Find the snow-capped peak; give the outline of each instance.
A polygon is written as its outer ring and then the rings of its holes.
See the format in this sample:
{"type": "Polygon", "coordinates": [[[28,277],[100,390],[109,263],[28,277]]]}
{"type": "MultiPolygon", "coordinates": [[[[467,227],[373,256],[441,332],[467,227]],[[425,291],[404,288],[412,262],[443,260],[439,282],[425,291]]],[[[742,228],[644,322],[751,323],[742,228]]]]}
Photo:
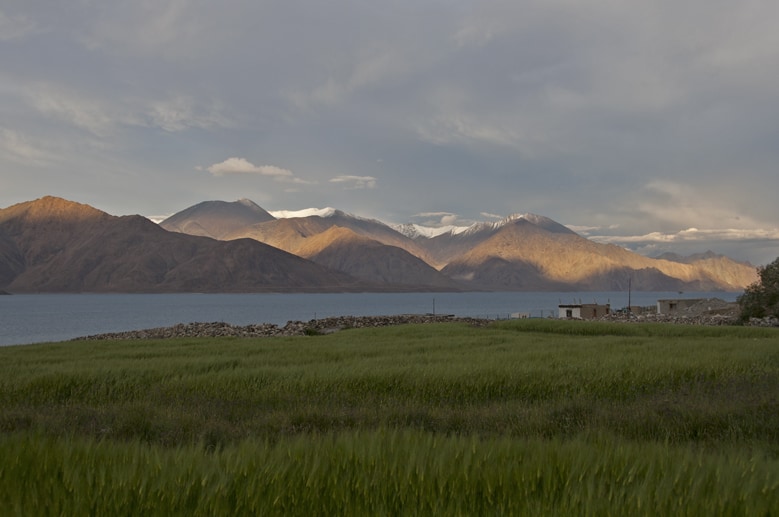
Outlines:
{"type": "Polygon", "coordinates": [[[314,216],[325,218],[334,216],[338,212],[335,208],[329,207],[323,208],[310,208],[298,210],[286,210],[268,211],[271,215],[279,219],[294,218],[300,218],[314,216]]]}
{"type": "Polygon", "coordinates": [[[252,208],[259,208],[259,207],[256,203],[251,200],[247,198],[242,198],[237,200],[237,203],[252,208]]]}
{"type": "Polygon", "coordinates": [[[525,220],[533,224],[538,225],[543,225],[553,221],[546,217],[531,213],[524,213],[520,214],[512,214],[505,218],[506,219],[501,220],[499,224],[504,225],[514,221],[521,220],[525,220]]]}
{"type": "Polygon", "coordinates": [[[495,222],[491,222],[477,223],[469,227],[466,231],[470,233],[486,230],[496,230],[515,222],[523,220],[533,225],[555,233],[566,232],[570,232],[570,230],[549,218],[535,214],[529,213],[516,213],[510,215],[499,221],[495,222]]]}
{"type": "Polygon", "coordinates": [[[461,227],[452,225],[448,225],[437,227],[430,227],[412,223],[408,223],[406,224],[399,224],[391,225],[392,228],[409,238],[433,238],[447,233],[451,233],[455,234],[467,230],[468,227],[461,227]]]}
{"type": "Polygon", "coordinates": [[[485,231],[495,231],[509,224],[520,220],[524,220],[534,225],[553,231],[559,231],[562,227],[549,218],[531,213],[518,213],[507,216],[499,221],[491,222],[479,222],[466,226],[447,225],[432,227],[412,223],[408,224],[392,225],[395,230],[410,238],[433,238],[444,234],[459,235],[467,235],[485,231]]]}

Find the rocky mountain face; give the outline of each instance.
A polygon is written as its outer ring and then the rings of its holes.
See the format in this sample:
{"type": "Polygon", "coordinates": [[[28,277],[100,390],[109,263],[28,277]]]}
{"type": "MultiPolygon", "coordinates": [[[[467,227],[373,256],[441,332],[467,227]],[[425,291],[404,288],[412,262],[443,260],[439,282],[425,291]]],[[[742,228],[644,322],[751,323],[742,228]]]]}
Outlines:
{"type": "Polygon", "coordinates": [[[252,292],[275,291],[332,291],[367,288],[366,283],[265,244],[248,239],[225,242],[208,238],[169,232],[141,216],[115,217],[88,206],[51,197],[0,209],[0,289],[12,292],[252,292]]]}
{"type": "Polygon", "coordinates": [[[151,292],[174,291],[189,292],[389,290],[626,290],[629,282],[634,290],[740,290],[757,280],[755,268],[712,253],[687,258],[672,256],[651,259],[613,245],[594,243],[550,219],[532,214],[515,215],[496,223],[484,223],[427,235],[415,230],[410,237],[382,223],[331,210],[325,215],[278,219],[250,201],[200,203],[167,219],[159,226],[139,216],[115,217],[85,205],[50,197],[0,210],[0,290],[15,292],[100,291],[151,292]]]}

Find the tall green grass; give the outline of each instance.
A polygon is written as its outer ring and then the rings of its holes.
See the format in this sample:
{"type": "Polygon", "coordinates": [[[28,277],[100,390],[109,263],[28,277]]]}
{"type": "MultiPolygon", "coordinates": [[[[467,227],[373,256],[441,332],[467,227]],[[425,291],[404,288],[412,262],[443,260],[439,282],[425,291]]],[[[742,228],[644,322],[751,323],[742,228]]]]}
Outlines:
{"type": "Polygon", "coordinates": [[[16,514],[116,514],[171,514],[253,513],[257,507],[280,514],[482,514],[486,513],[551,514],[765,514],[777,497],[779,464],[779,333],[772,329],[630,325],[531,320],[496,323],[486,328],[449,324],[347,330],[332,335],[291,338],[80,342],[0,348],[0,509],[13,508],[16,514]]]}
{"type": "Polygon", "coordinates": [[[543,322],[543,329],[514,322],[482,330],[456,324],[345,331],[334,335],[292,339],[85,342],[0,349],[0,431],[37,430],[56,435],[75,433],[105,438],[140,439],[172,446],[209,438],[219,444],[254,436],[271,438],[302,432],[385,427],[406,427],[450,433],[513,436],[568,436],[584,431],[610,432],[633,439],[720,442],[752,440],[774,443],[779,433],[776,394],[779,390],[779,333],[732,329],[717,337],[705,329],[700,336],[686,328],[646,327],[636,335],[613,335],[632,325],[568,325],[563,322],[543,322]]]}
{"type": "Polygon", "coordinates": [[[194,445],[168,449],[136,442],[118,443],[14,435],[1,438],[0,503],[6,515],[513,515],[772,515],[779,495],[779,460],[725,452],[710,454],[654,443],[636,444],[609,439],[539,440],[479,439],[475,437],[450,437],[417,431],[379,430],[320,435],[301,435],[276,442],[243,441],[207,455],[194,445]]]}

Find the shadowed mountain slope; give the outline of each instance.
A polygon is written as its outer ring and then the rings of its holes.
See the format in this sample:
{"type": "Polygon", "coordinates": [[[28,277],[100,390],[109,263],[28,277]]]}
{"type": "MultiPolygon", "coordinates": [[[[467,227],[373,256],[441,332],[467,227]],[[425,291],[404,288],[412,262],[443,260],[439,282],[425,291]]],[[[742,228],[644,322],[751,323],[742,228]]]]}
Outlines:
{"type": "Polygon", "coordinates": [[[306,239],[298,249],[297,254],[327,267],[347,273],[354,277],[378,284],[401,287],[405,289],[456,290],[462,288],[458,284],[415,256],[400,248],[383,244],[377,241],[357,234],[349,229],[335,226],[306,239]]]}
{"type": "Polygon", "coordinates": [[[223,240],[227,235],[257,223],[276,220],[273,216],[250,200],[242,199],[234,202],[214,201],[202,202],[177,213],[161,222],[160,226],[166,230],[223,240]]]}
{"type": "MultiPolygon", "coordinates": [[[[706,254],[687,260],[664,260],[645,257],[616,246],[600,244],[588,240],[549,218],[534,214],[516,214],[497,222],[475,224],[467,228],[453,228],[448,231],[429,233],[412,225],[401,225],[394,228],[378,221],[356,217],[332,209],[325,214],[279,219],[254,224],[225,235],[225,239],[250,238],[365,278],[372,277],[386,283],[406,283],[412,276],[397,269],[393,272],[400,275],[392,281],[390,264],[399,265],[395,250],[379,248],[374,244],[352,242],[333,247],[332,236],[317,238],[333,228],[345,228],[360,236],[390,247],[401,248],[440,271],[458,284],[477,290],[584,290],[625,289],[629,278],[637,290],[740,290],[755,280],[756,274],[753,266],[735,262],[727,258],[706,254]],[[382,255],[386,255],[384,271],[377,271],[382,255]]],[[[348,237],[344,232],[335,232],[340,239],[348,237]]]]}
{"type": "Polygon", "coordinates": [[[645,257],[613,245],[595,243],[544,217],[531,214],[515,215],[496,223],[482,223],[425,238],[422,232],[413,239],[380,222],[356,217],[334,210],[315,216],[277,219],[250,202],[206,202],[191,208],[187,217],[172,216],[168,221],[185,221],[187,229],[223,236],[224,241],[168,231],[140,216],[115,217],[91,207],[50,196],[0,210],[0,290],[15,292],[219,292],[388,290],[625,290],[629,281],[635,290],[741,290],[758,279],[755,268],[712,253],[687,258],[668,255],[669,260],[645,257]],[[439,272],[434,268],[446,264],[439,272]]]}
{"type": "Polygon", "coordinates": [[[333,227],[347,228],[358,235],[363,236],[383,244],[400,248],[430,264],[431,260],[424,248],[387,225],[379,221],[352,216],[335,209],[330,216],[314,216],[285,218],[258,224],[237,231],[225,237],[226,239],[239,238],[251,238],[295,254],[306,244],[306,239],[324,232],[333,227]]]}
{"type": "Polygon", "coordinates": [[[428,253],[437,264],[446,265],[477,247],[507,226],[514,224],[529,224],[550,234],[575,235],[573,231],[548,218],[532,214],[515,214],[497,222],[486,223],[477,223],[465,229],[461,228],[443,233],[430,238],[419,236],[413,240],[428,253]]]}
{"type": "Polygon", "coordinates": [[[112,216],[88,206],[52,197],[48,197],[0,210],[0,253],[22,260],[21,267],[13,261],[4,260],[5,281],[0,288],[13,292],[251,292],[274,291],[322,291],[366,288],[363,284],[346,275],[261,243],[247,239],[229,242],[169,232],[141,216],[112,216]]]}
{"type": "Polygon", "coordinates": [[[755,273],[753,268],[730,261],[726,272],[723,264],[698,261],[688,264],[648,258],[613,245],[598,244],[571,232],[550,231],[525,219],[518,219],[507,224],[472,248],[450,262],[441,272],[456,280],[490,289],[526,290],[531,285],[538,290],[548,283],[544,289],[557,290],[563,285],[575,290],[626,290],[629,278],[635,290],[716,290],[723,289],[738,290],[752,281],[755,273]]]}

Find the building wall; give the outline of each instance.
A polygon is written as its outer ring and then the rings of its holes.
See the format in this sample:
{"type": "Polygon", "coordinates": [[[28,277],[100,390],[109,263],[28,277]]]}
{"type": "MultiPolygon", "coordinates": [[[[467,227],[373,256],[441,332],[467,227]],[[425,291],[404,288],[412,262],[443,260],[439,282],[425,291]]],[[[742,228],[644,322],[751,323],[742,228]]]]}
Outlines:
{"type": "Polygon", "coordinates": [[[578,304],[574,305],[559,305],[558,310],[559,318],[564,319],[596,319],[609,314],[610,312],[610,305],[590,304],[578,304]]]}
{"type": "Polygon", "coordinates": [[[685,309],[704,301],[704,299],[662,299],[657,301],[657,314],[671,314],[685,309]]]}
{"type": "Polygon", "coordinates": [[[559,319],[581,319],[581,305],[561,305],[558,307],[559,311],[559,319]]]}
{"type": "Polygon", "coordinates": [[[583,304],[581,310],[581,317],[584,319],[596,319],[604,316],[610,313],[610,305],[588,304],[583,304]]]}

